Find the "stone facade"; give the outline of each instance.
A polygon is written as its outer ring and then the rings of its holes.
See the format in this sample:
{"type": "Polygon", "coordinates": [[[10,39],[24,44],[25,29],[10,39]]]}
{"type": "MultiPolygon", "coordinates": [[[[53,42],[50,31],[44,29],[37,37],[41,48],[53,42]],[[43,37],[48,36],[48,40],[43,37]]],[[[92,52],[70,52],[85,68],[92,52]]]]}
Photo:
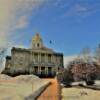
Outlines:
{"type": "Polygon", "coordinates": [[[63,68],[63,55],[62,53],[58,53],[54,51],[53,50],[48,48],[43,45],[43,41],[39,34],[37,34],[33,37],[32,41],[31,48],[28,49],[18,48],[13,47],[11,51],[11,57],[7,56],[6,58],[6,62],[5,69],[3,72],[4,73],[14,73],[18,72],[32,74],[40,75],[44,75],[46,76],[50,75],[54,76],[58,70],[59,68],[63,68]]]}

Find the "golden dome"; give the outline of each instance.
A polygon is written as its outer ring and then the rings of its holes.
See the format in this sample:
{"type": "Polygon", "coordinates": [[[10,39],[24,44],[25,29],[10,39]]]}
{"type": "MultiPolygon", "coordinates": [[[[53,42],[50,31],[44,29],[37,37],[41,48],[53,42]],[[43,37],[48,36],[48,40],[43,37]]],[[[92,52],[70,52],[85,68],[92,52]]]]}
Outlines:
{"type": "Polygon", "coordinates": [[[42,41],[42,39],[39,33],[35,33],[37,34],[32,38],[32,41],[37,41],[35,42],[42,41]]]}

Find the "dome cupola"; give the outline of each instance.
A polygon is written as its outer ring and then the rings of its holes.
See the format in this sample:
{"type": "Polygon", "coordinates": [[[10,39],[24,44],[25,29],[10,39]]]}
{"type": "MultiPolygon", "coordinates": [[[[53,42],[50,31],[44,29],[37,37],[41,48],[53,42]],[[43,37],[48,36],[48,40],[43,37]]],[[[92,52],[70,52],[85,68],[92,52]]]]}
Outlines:
{"type": "Polygon", "coordinates": [[[43,41],[39,33],[36,33],[34,37],[33,35],[32,42],[32,48],[39,48],[43,47],[43,41]]]}

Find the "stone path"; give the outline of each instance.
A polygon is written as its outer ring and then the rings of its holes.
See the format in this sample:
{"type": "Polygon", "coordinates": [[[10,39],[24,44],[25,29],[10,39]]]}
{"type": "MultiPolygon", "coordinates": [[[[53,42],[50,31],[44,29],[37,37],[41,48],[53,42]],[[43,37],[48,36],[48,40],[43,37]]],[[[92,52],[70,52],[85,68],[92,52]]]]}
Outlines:
{"type": "Polygon", "coordinates": [[[59,100],[59,91],[58,84],[56,79],[44,79],[50,81],[51,83],[52,84],[48,87],[47,88],[40,96],[37,100],[59,100]]]}

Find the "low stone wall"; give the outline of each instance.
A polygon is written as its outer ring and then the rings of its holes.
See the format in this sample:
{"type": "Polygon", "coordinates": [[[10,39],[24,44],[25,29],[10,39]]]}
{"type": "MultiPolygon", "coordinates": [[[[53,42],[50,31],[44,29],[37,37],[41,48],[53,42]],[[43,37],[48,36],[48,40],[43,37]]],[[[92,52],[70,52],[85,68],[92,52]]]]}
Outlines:
{"type": "Polygon", "coordinates": [[[25,97],[25,100],[36,100],[43,92],[51,83],[52,82],[48,82],[48,83],[41,87],[36,91],[35,90],[34,94],[29,95],[31,96],[25,97]]]}

